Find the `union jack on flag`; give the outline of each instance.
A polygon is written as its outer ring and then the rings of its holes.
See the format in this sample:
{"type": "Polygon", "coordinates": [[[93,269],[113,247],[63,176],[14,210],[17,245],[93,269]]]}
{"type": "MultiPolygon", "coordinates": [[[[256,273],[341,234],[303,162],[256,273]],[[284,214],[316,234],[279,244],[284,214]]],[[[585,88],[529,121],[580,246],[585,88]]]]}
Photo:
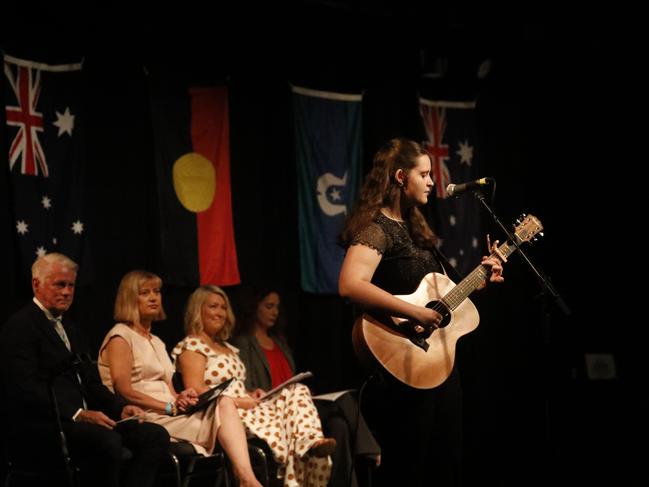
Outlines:
{"type": "Polygon", "coordinates": [[[419,108],[422,122],[427,138],[422,144],[430,154],[432,165],[431,170],[436,192],[436,224],[434,230],[441,239],[441,249],[461,275],[465,275],[480,262],[482,239],[480,235],[480,209],[476,200],[467,194],[454,198],[447,198],[446,186],[450,183],[460,183],[477,179],[479,171],[478,151],[474,151],[476,140],[476,128],[475,101],[432,100],[420,98],[419,108]]]}
{"type": "Polygon", "coordinates": [[[36,257],[52,251],[64,253],[81,264],[87,258],[86,243],[86,222],[84,216],[84,184],[85,154],[84,149],[82,104],[83,83],[81,63],[54,65],[12,57],[5,54],[3,58],[3,74],[0,86],[4,102],[4,134],[6,162],[4,166],[9,183],[8,202],[1,202],[11,209],[13,239],[17,241],[16,273],[24,281],[29,281],[31,265],[36,257]]]}
{"type": "Polygon", "coordinates": [[[446,127],[446,108],[442,106],[422,102],[420,105],[420,111],[424,126],[428,139],[423,144],[426,149],[430,154],[432,162],[432,178],[435,182],[436,196],[443,199],[446,195],[446,188],[450,182],[450,175],[448,167],[446,163],[450,158],[449,149],[449,145],[443,141],[446,127]]]}
{"type": "Polygon", "coordinates": [[[4,62],[4,69],[8,82],[17,100],[17,106],[6,105],[6,117],[7,125],[18,127],[18,131],[12,141],[9,150],[10,171],[20,158],[20,173],[30,175],[38,175],[39,171],[45,177],[49,176],[47,164],[38,134],[43,132],[43,115],[37,111],[37,107],[41,86],[41,71],[37,69],[31,69],[27,66],[16,65],[12,70],[12,63],[4,62]]]}

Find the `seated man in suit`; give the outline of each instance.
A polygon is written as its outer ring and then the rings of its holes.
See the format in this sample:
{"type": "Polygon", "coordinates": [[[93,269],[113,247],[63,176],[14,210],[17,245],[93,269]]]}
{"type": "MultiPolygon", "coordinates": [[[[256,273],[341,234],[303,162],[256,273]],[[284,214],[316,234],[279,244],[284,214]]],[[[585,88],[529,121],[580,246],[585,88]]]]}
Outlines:
{"type": "Polygon", "coordinates": [[[102,385],[95,364],[83,368],[70,366],[74,355],[87,352],[79,328],[62,316],[72,304],[78,265],[63,254],[52,253],[38,258],[32,266],[33,301],[12,316],[0,331],[0,365],[6,423],[9,430],[9,447],[36,459],[49,458],[60,458],[56,422],[49,394],[50,386],[53,382],[62,428],[65,433],[72,458],[81,467],[82,479],[88,480],[87,485],[116,487],[120,484],[131,487],[149,487],[153,484],[160,462],[168,452],[169,436],[165,429],[155,424],[130,421],[128,427],[116,428],[116,419],[143,414],[141,408],[126,404],[102,385]],[[120,476],[122,444],[133,452],[133,457],[120,476]]]}

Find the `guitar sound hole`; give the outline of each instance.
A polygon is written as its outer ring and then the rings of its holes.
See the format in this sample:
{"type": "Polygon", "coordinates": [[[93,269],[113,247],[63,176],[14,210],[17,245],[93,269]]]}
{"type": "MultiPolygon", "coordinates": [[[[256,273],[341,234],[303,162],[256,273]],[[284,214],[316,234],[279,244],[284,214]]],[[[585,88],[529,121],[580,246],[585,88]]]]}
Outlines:
{"type": "Polygon", "coordinates": [[[442,320],[438,328],[443,328],[447,326],[451,320],[451,314],[447,307],[443,303],[439,301],[431,301],[425,306],[436,311],[442,315],[442,320]]]}

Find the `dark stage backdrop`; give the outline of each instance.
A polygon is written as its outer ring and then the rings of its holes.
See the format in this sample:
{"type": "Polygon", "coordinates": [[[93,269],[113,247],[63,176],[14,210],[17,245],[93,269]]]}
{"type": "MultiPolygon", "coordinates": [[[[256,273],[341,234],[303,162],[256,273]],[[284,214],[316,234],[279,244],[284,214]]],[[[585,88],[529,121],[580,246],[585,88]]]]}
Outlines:
{"type": "MultiPolygon", "coordinates": [[[[610,281],[619,271],[621,254],[612,248],[623,227],[624,213],[611,203],[606,190],[616,179],[617,141],[610,137],[612,127],[620,118],[612,98],[623,91],[616,71],[594,71],[601,45],[513,41],[492,52],[492,72],[479,84],[474,77],[481,55],[456,53],[449,55],[449,86],[477,95],[482,175],[497,178],[496,213],[509,225],[523,211],[536,214],[544,223],[547,236],[535,247],[526,247],[533,261],[549,276],[573,314],[565,316],[541,290],[530,270],[516,254],[505,267],[506,283],[474,297],[481,314],[481,326],[458,345],[458,363],[464,384],[466,417],[467,485],[534,485],[555,480],[558,469],[565,468],[571,481],[583,475],[594,485],[621,472],[634,474],[636,457],[627,447],[627,433],[646,428],[647,393],[637,385],[647,369],[640,359],[640,341],[620,332],[624,323],[643,326],[611,303],[619,287],[610,281]],[[588,381],[584,358],[586,352],[612,353],[617,361],[617,380],[588,381]]],[[[147,75],[201,84],[226,83],[230,90],[231,158],[234,226],[242,285],[273,281],[281,290],[290,341],[300,370],[312,370],[315,375],[310,384],[316,393],[361,386],[366,374],[355,361],[351,345],[352,307],[335,295],[312,295],[299,290],[296,170],[293,149],[289,83],[325,90],[364,92],[364,173],[381,143],[395,135],[424,139],[416,106],[424,59],[421,49],[380,44],[375,46],[316,49],[307,57],[292,51],[248,53],[239,57],[206,47],[193,58],[161,62],[148,51],[127,53],[85,52],[89,211],[91,215],[87,228],[94,255],[94,282],[78,289],[72,312],[97,346],[112,323],[112,307],[118,282],[126,272],[139,267],[159,272],[158,212],[147,75]]],[[[153,330],[171,347],[183,336],[181,319],[184,302],[192,289],[166,286],[162,291],[168,318],[153,330]]],[[[4,274],[1,321],[30,298],[29,284],[4,274]]],[[[2,209],[2,238],[10,255],[14,228],[2,209]]],[[[502,240],[502,234],[484,213],[485,231],[502,240]]],[[[243,285],[225,289],[237,303],[243,285]]],[[[33,58],[39,51],[11,54],[33,58]]]]}

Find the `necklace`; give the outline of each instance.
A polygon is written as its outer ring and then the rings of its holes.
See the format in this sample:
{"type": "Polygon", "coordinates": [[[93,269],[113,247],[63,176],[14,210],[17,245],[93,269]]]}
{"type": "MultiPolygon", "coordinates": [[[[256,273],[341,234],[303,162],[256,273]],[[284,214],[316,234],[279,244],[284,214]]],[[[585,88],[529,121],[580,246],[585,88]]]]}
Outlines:
{"type": "Polygon", "coordinates": [[[391,211],[390,212],[385,208],[381,208],[381,213],[389,219],[403,225],[406,222],[402,219],[398,218],[393,215],[391,211]]]}
{"type": "Polygon", "coordinates": [[[405,221],[394,217],[390,214],[389,215],[387,209],[381,208],[381,213],[388,219],[392,222],[396,223],[401,230],[402,231],[409,235],[409,232],[405,221]]]}
{"type": "Polygon", "coordinates": [[[132,329],[133,327],[134,331],[147,339],[151,340],[151,333],[149,328],[148,330],[140,324],[133,324],[132,329]]]}

